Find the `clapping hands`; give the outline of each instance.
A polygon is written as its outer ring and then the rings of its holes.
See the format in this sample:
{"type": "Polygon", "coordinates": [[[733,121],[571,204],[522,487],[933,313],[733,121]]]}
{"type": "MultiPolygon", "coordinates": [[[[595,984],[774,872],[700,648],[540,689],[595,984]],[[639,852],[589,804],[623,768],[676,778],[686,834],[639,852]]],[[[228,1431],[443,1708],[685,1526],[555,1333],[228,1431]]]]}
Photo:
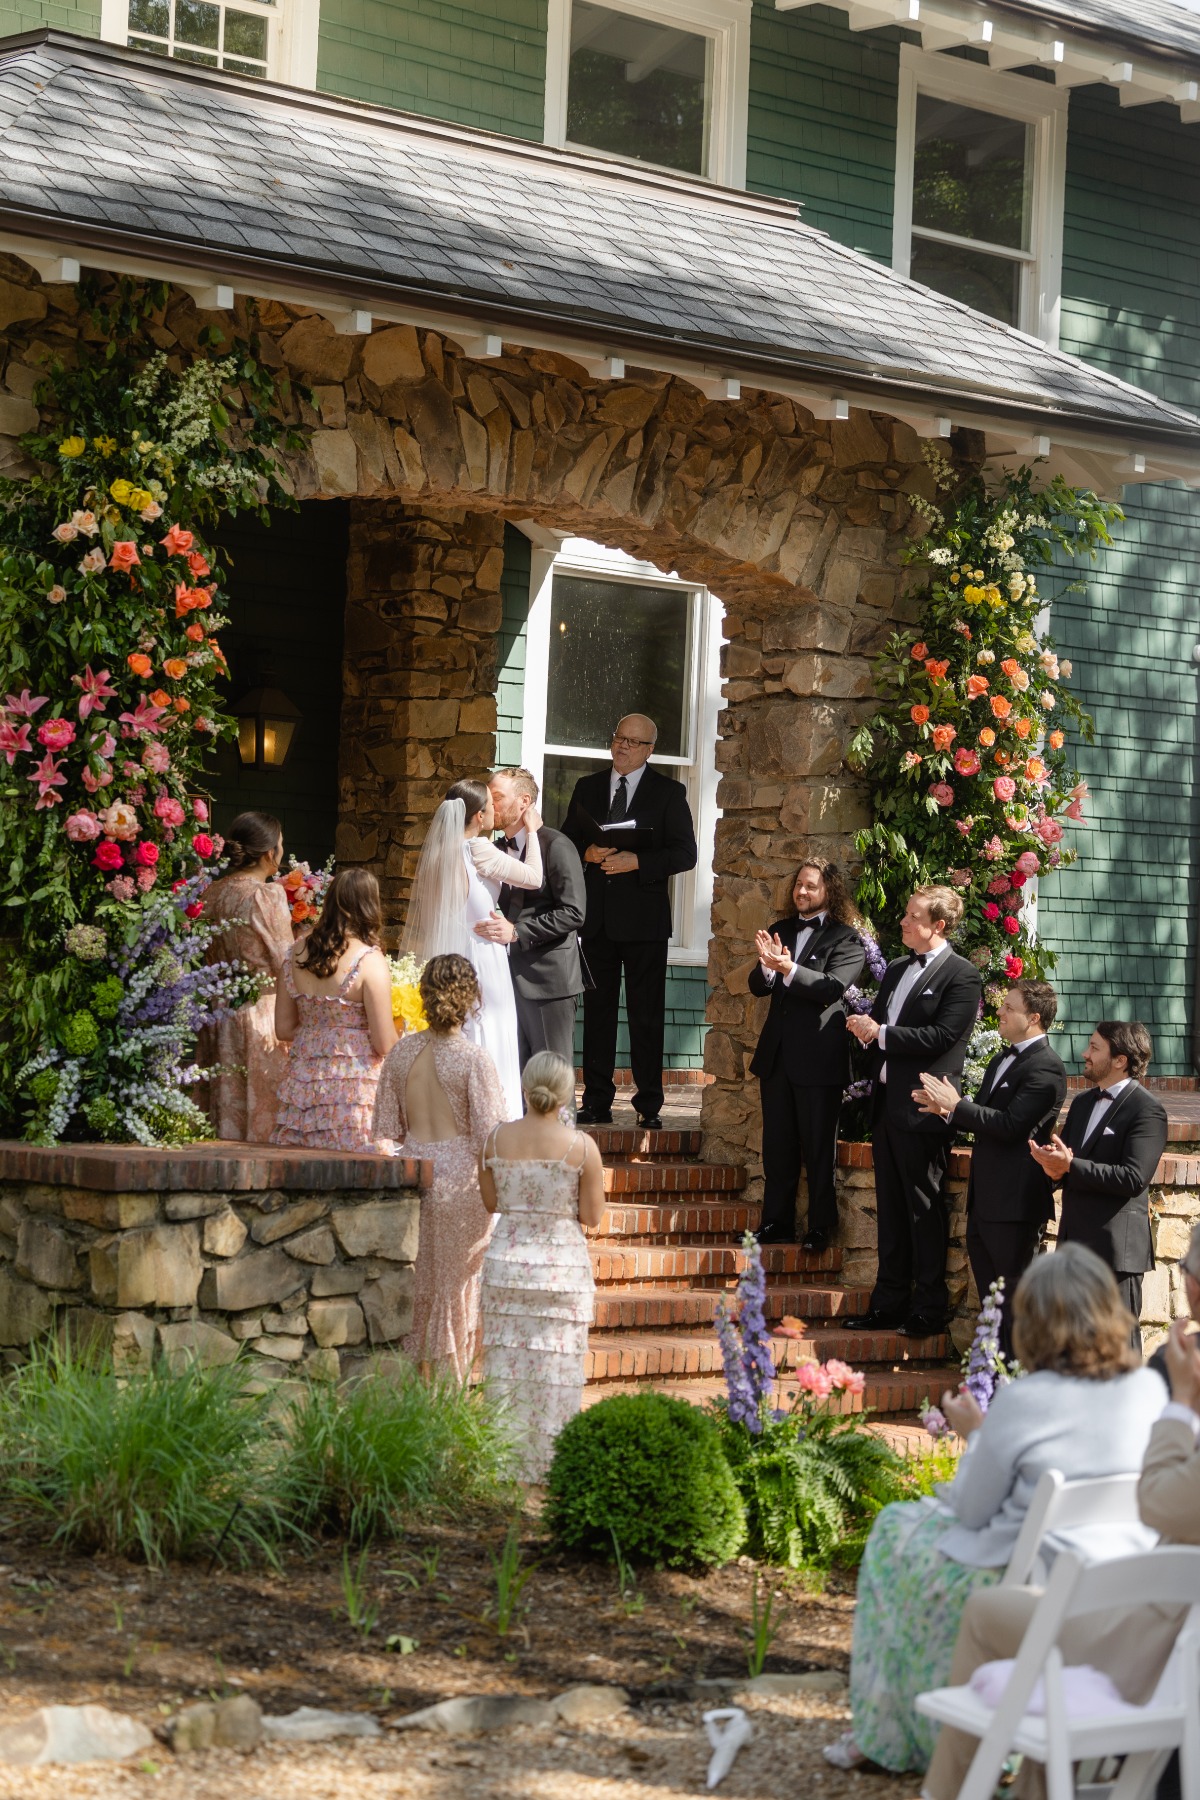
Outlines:
{"type": "Polygon", "coordinates": [[[923,1073],[920,1078],[922,1087],[912,1090],[912,1098],[922,1113],[933,1116],[949,1117],[960,1100],[960,1095],[951,1082],[942,1077],[923,1073]]]}
{"type": "Polygon", "coordinates": [[[794,965],[790,951],[785,947],[777,934],[772,935],[761,929],[755,936],[755,948],[760,960],[765,967],[786,976],[794,965]]]}

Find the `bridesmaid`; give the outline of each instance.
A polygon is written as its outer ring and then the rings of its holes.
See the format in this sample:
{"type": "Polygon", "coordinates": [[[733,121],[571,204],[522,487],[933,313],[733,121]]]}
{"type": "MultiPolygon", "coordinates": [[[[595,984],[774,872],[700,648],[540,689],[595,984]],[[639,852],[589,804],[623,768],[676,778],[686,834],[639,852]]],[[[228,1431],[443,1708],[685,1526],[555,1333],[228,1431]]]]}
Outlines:
{"type": "Polygon", "coordinates": [[[489,1131],[505,1114],[505,1102],[496,1069],[487,1051],[463,1036],[463,1023],[480,1006],[480,984],[472,964],[463,956],[447,954],[429,959],[419,984],[429,1030],[404,1036],[388,1056],[379,1083],[373,1126],[375,1138],[395,1141],[397,1154],[433,1163],[433,1183],[422,1192],[414,1286],[414,1325],[403,1346],[427,1374],[435,1363],[451,1370],[459,1381],[466,1381],[474,1362],[478,1330],[480,1270],[492,1223],[479,1195],[478,1157],[489,1131]]]}
{"type": "Polygon", "coordinates": [[[270,1141],[276,1145],[360,1152],[374,1151],[372,1116],[382,1060],[398,1041],[392,1015],[390,970],[379,943],[382,925],[379,886],[371,871],[352,867],[337,874],[329,887],[317,925],[286,955],[276,996],[275,1030],[278,1038],[293,1045],[280,1091],[277,1121],[270,1141]]]}
{"type": "Polygon", "coordinates": [[[206,1107],[218,1139],[267,1143],[274,1125],[278,1092],[287,1067],[287,1052],[275,1032],[275,987],[293,938],[288,899],[282,887],[274,881],[284,854],[280,821],[268,812],[246,811],[236,818],[225,834],[226,871],[205,891],[202,920],[218,930],[204,957],[207,963],[237,961],[270,978],[270,985],[255,1003],[238,1008],[200,1033],[197,1057],[203,1066],[217,1071],[208,1079],[206,1107]]]}
{"type": "Polygon", "coordinates": [[[580,1410],[588,1327],[593,1315],[593,1280],[588,1249],[581,1226],[597,1227],[604,1213],[603,1165],[593,1139],[560,1122],[559,1111],[574,1100],[574,1071],[564,1058],[542,1051],[527,1062],[521,1080],[527,1108],[524,1118],[493,1129],[480,1162],[480,1188],[485,1208],[500,1215],[483,1263],[483,1377],[500,1399],[507,1399],[522,1442],[526,1480],[540,1481],[548,1469],[558,1431],[580,1410]]]}

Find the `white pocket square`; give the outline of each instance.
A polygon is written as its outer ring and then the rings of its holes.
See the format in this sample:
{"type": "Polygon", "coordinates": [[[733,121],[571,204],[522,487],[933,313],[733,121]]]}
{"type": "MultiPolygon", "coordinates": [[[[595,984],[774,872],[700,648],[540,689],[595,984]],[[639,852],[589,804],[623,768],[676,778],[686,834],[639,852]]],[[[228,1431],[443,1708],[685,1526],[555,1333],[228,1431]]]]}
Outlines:
{"type": "Polygon", "coordinates": [[[998,1084],[997,1092],[1002,1091],[1009,1086],[1007,1079],[998,1084]]]}
{"type": "Polygon", "coordinates": [[[933,997],[934,990],[930,989],[925,989],[923,993],[922,997],[933,997]]]}
{"type": "Polygon", "coordinates": [[[1102,1131],[1102,1135],[1107,1136],[1114,1136],[1115,1134],[1114,1129],[1105,1126],[1102,1131]]]}

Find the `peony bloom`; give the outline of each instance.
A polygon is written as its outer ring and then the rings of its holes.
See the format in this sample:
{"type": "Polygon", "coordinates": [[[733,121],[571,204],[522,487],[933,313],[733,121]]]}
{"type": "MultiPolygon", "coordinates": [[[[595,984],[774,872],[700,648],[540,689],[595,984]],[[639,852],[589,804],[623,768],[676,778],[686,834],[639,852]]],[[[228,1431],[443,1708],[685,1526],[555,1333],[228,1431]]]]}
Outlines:
{"type": "Polygon", "coordinates": [[[990,701],[991,710],[994,717],[1002,721],[1007,719],[1012,711],[1012,703],[1002,696],[993,695],[990,701]]]}
{"type": "Polygon", "coordinates": [[[967,700],[972,700],[981,696],[987,691],[990,685],[988,678],[978,675],[972,675],[967,678],[966,687],[967,700]]]}
{"type": "Polygon", "coordinates": [[[106,560],[102,549],[97,547],[88,551],[78,565],[80,572],[86,575],[99,573],[106,567],[106,560]]]}
{"type": "Polygon", "coordinates": [[[1003,921],[1003,929],[1006,934],[1014,937],[1018,935],[1020,931],[1020,924],[1015,916],[1009,915],[1003,921]]]}
{"type": "Polygon", "coordinates": [[[923,661],[928,655],[928,645],[922,641],[917,643],[912,647],[911,654],[912,658],[917,661],[923,661]]]}
{"type": "Polygon", "coordinates": [[[179,681],[186,677],[188,670],[188,664],[184,658],[168,658],[163,665],[163,671],[170,680],[179,681]]]}
{"type": "Polygon", "coordinates": [[[913,723],[919,727],[923,726],[928,722],[930,715],[930,709],[926,706],[917,704],[910,707],[910,717],[913,723]]]}
{"type": "Polygon", "coordinates": [[[215,846],[211,837],[204,833],[196,833],[192,841],[192,848],[200,858],[207,859],[213,855],[215,846]]]}
{"type": "Polygon", "coordinates": [[[935,801],[938,806],[944,809],[952,805],[954,801],[954,790],[948,783],[935,783],[930,789],[930,795],[935,801]]]}
{"type": "Polygon", "coordinates": [[[933,746],[936,751],[946,751],[951,747],[957,734],[956,730],[952,725],[944,724],[933,727],[932,735],[933,746]]]}
{"type": "Polygon", "coordinates": [[[46,591],[46,598],[49,604],[54,605],[62,604],[67,599],[67,590],[60,584],[55,584],[46,591]]]}
{"type": "Polygon", "coordinates": [[[70,522],[62,522],[54,527],[51,535],[60,543],[65,545],[74,541],[79,535],[78,528],[70,522]]]}
{"type": "Polygon", "coordinates": [[[75,741],[76,727],[71,721],[61,718],[53,718],[46,721],[37,731],[37,741],[46,748],[60,753],[75,741]]]}
{"type": "Polygon", "coordinates": [[[153,670],[153,664],[148,656],[140,652],[132,652],[126,658],[128,668],[139,678],[146,678],[150,676],[153,670]]]}
{"type": "Polygon", "coordinates": [[[986,860],[991,861],[999,860],[1005,854],[1004,845],[997,835],[993,835],[983,846],[982,853],[986,860]]]}
{"type": "Polygon", "coordinates": [[[207,804],[202,798],[194,797],[191,803],[193,817],[200,822],[207,822],[209,815],[209,809],[207,804]]]}
{"type": "Polygon", "coordinates": [[[989,901],[982,907],[982,916],[989,922],[993,922],[999,919],[1001,915],[1000,907],[993,901],[989,901]]]}
{"type": "Polygon", "coordinates": [[[93,858],[93,865],[101,869],[111,871],[121,868],[123,864],[123,854],[118,844],[111,841],[105,840],[97,845],[93,858]]]}
{"type": "Polygon", "coordinates": [[[160,853],[159,847],[155,842],[143,841],[136,846],[132,856],[132,862],[139,867],[153,868],[157,865],[160,853]]]}
{"type": "Polygon", "coordinates": [[[98,838],[101,829],[99,821],[95,814],[86,810],[81,810],[67,817],[64,823],[64,828],[68,839],[74,842],[88,842],[98,838]]]}
{"type": "Polygon", "coordinates": [[[1005,974],[1008,979],[1015,982],[1021,978],[1024,970],[1023,959],[1015,954],[1007,954],[1005,961],[1005,974]]]}
{"type": "Polygon", "coordinates": [[[192,532],[172,524],[161,541],[168,556],[172,556],[185,554],[192,548],[194,537],[192,532]]]}
{"type": "Polygon", "coordinates": [[[171,765],[170,753],[165,746],[157,741],[146,745],[141,758],[142,766],[149,772],[155,774],[165,774],[171,765]]]}
{"type": "Polygon", "coordinates": [[[141,559],[136,543],[126,540],[119,540],[114,542],[109,560],[109,567],[118,572],[131,572],[134,567],[140,564],[141,559]]]}
{"type": "Polygon", "coordinates": [[[103,810],[99,815],[102,827],[107,837],[124,841],[131,841],[138,836],[140,828],[136,812],[133,807],[124,802],[117,801],[103,810]]]}
{"type": "Polygon", "coordinates": [[[93,738],[91,746],[92,753],[107,761],[113,757],[117,745],[117,741],[111,732],[106,729],[101,734],[93,738]]]}
{"type": "Polygon", "coordinates": [[[167,795],[160,795],[154,804],[154,815],[166,826],[173,829],[182,824],[185,816],[183,807],[180,802],[167,795]]]}
{"type": "Polygon", "coordinates": [[[1013,779],[1007,776],[999,776],[994,779],[992,785],[995,798],[1004,805],[1014,798],[1016,791],[1016,785],[1013,779]]]}
{"type": "Polygon", "coordinates": [[[1063,748],[1065,741],[1065,734],[1060,730],[1055,730],[1050,733],[1047,741],[1051,750],[1057,751],[1063,748]]]}
{"type": "Polygon", "coordinates": [[[977,752],[965,747],[961,747],[955,752],[954,765],[956,772],[963,776],[971,776],[977,774],[981,767],[981,760],[977,752]]]}
{"type": "Polygon", "coordinates": [[[1032,877],[1040,872],[1040,859],[1034,851],[1028,849],[1017,858],[1016,868],[1023,876],[1032,877]]]}

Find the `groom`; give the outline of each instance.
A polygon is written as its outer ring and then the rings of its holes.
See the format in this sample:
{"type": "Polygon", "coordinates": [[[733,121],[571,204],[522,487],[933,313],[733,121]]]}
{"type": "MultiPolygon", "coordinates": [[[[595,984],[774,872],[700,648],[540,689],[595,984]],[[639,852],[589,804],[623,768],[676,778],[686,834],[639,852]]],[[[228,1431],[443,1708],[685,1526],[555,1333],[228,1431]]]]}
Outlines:
{"type": "MultiPolygon", "coordinates": [[[[583,870],[576,848],[562,833],[544,826],[538,832],[544,873],[543,886],[535,891],[503,886],[498,900],[501,916],[479,922],[474,929],[481,936],[507,945],[517,1013],[519,1062],[522,1070],[531,1056],[543,1050],[553,1051],[574,1067],[574,1034],[576,1003],[582,984],[577,932],[585,917],[586,898],[583,870]]],[[[524,861],[526,845],[525,814],[538,798],[538,783],[528,770],[506,766],[491,776],[489,783],[497,827],[505,834],[501,848],[524,861]]]]}

